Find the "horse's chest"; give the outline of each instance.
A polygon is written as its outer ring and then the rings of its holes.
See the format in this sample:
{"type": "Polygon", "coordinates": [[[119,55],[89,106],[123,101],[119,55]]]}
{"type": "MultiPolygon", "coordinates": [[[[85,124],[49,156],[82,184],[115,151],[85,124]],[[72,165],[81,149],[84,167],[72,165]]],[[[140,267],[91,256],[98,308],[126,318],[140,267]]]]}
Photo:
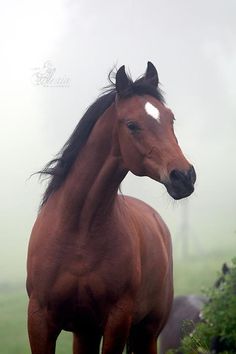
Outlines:
{"type": "Polygon", "coordinates": [[[63,318],[64,328],[68,329],[72,326],[77,327],[86,321],[90,323],[95,322],[100,326],[103,322],[113,305],[122,297],[128,293],[134,293],[137,286],[138,276],[137,265],[133,257],[131,258],[128,252],[121,248],[110,251],[104,244],[104,249],[96,247],[83,252],[75,252],[74,254],[64,258],[62,264],[60,271],[58,273],[57,278],[51,291],[51,302],[56,313],[61,313],[63,318]]]}
{"type": "Polygon", "coordinates": [[[60,314],[64,329],[69,330],[79,330],[80,327],[88,326],[96,324],[97,326],[102,327],[112,307],[118,302],[120,298],[133,291],[132,289],[132,278],[117,271],[106,272],[98,268],[98,269],[79,275],[69,273],[61,274],[51,292],[51,303],[56,314],[60,314]]]}

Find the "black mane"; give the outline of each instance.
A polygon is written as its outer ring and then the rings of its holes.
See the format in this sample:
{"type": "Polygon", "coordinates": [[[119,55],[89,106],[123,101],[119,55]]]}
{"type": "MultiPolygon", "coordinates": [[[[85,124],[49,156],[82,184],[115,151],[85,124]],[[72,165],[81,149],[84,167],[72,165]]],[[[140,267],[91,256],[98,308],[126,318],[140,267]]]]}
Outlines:
{"type": "MultiPolygon", "coordinates": [[[[104,92],[87,110],[77,125],[74,131],[61,150],[57,155],[57,157],[49,162],[40,172],[39,170],[40,177],[45,176],[49,176],[49,182],[41,202],[41,207],[45,204],[51,194],[53,194],[62,184],[65,180],[76,158],[86,142],[96,122],[105,111],[114,101],[117,93],[115,84],[111,81],[111,72],[109,76],[110,85],[106,87],[104,92]]],[[[135,95],[150,95],[165,103],[163,95],[159,87],[156,88],[146,81],[144,76],[134,82],[129,78],[130,83],[129,88],[125,93],[125,95],[122,94],[122,98],[131,97],[135,95]]]]}

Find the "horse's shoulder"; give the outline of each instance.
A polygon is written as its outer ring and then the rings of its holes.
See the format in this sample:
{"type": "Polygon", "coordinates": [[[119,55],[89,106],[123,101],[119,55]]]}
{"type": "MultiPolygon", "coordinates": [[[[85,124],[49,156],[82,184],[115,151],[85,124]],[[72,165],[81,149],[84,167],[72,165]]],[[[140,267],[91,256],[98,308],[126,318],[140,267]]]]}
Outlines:
{"type": "Polygon", "coordinates": [[[159,216],[158,212],[155,209],[145,202],[137,198],[126,195],[120,195],[118,196],[119,202],[119,204],[124,206],[125,209],[125,207],[130,209],[130,210],[138,212],[153,213],[157,214],[159,216]]]}
{"type": "Polygon", "coordinates": [[[158,212],[151,206],[143,201],[133,197],[124,195],[119,195],[119,205],[122,210],[124,214],[122,215],[133,218],[138,224],[145,226],[145,229],[149,225],[152,229],[160,231],[162,234],[170,236],[167,226],[162,218],[158,212]]]}

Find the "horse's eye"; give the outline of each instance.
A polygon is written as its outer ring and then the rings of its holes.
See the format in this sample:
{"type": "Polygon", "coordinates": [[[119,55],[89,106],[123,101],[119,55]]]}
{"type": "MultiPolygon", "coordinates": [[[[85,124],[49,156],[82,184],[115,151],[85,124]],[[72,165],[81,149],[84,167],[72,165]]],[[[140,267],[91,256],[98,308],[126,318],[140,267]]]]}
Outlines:
{"type": "Polygon", "coordinates": [[[130,121],[128,121],[127,124],[128,129],[132,132],[134,133],[139,131],[141,130],[139,126],[136,122],[130,121]]]}

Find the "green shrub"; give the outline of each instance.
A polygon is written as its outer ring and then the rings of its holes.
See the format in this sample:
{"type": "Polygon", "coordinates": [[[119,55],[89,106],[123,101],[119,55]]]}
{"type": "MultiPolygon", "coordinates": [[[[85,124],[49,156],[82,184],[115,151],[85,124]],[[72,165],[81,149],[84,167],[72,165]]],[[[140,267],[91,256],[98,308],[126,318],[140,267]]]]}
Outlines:
{"type": "MultiPolygon", "coordinates": [[[[231,354],[236,353],[236,257],[232,262],[232,266],[227,274],[219,276],[222,281],[218,282],[218,287],[213,287],[206,291],[205,292],[210,300],[204,307],[202,311],[202,322],[198,323],[193,330],[190,335],[185,336],[181,343],[181,347],[176,351],[170,351],[167,353],[176,353],[180,352],[186,354],[205,354],[214,353],[231,354]]],[[[189,324],[185,324],[184,326],[189,326],[189,324]]]]}

